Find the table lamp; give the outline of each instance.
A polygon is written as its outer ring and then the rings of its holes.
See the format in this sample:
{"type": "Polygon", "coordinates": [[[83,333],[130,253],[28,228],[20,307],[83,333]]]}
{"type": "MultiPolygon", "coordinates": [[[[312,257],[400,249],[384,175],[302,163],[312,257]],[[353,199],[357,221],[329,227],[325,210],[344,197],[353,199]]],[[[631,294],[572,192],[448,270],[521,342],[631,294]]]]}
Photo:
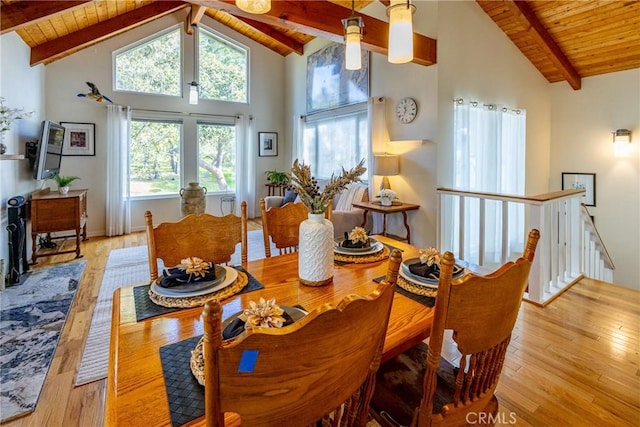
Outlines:
{"type": "Polygon", "coordinates": [[[395,175],[399,175],[399,156],[391,154],[382,154],[380,155],[374,155],[374,175],[379,175],[383,176],[381,185],[379,189],[391,189],[389,181],[388,176],[395,175]]]}

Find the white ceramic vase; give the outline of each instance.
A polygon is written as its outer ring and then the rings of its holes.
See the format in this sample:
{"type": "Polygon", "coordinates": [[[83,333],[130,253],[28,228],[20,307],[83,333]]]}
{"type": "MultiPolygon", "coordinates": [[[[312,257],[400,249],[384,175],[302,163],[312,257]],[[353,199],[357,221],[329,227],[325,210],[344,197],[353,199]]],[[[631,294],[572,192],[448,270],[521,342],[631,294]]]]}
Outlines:
{"type": "Polygon", "coordinates": [[[382,206],[391,206],[392,204],[392,198],[388,197],[380,197],[380,202],[382,206]]]}
{"type": "Polygon", "coordinates": [[[331,283],[333,278],[333,264],[334,260],[333,249],[334,240],[333,237],[334,232],[332,223],[328,220],[324,218],[324,214],[316,214],[308,213],[308,219],[301,223],[299,229],[299,236],[298,271],[300,282],[305,285],[310,286],[323,286],[331,283]]]}
{"type": "Polygon", "coordinates": [[[69,190],[69,186],[60,186],[58,189],[59,193],[63,195],[65,195],[67,194],[69,190]]]}

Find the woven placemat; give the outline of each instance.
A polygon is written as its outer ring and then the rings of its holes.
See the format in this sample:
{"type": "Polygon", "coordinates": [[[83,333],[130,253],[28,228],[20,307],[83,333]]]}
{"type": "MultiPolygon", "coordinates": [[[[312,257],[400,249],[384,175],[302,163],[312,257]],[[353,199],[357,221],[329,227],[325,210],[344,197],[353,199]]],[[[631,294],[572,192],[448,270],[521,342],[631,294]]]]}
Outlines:
{"type": "Polygon", "coordinates": [[[397,285],[402,288],[414,294],[435,298],[437,294],[437,289],[424,287],[424,286],[417,285],[411,282],[400,276],[398,276],[398,280],[397,285]]]}
{"type": "Polygon", "coordinates": [[[383,249],[373,254],[365,255],[348,255],[336,253],[334,251],[334,261],[338,263],[354,263],[358,264],[363,263],[371,263],[387,259],[390,255],[390,251],[388,247],[384,245],[383,249]]]}
{"type": "MultiPolygon", "coordinates": [[[[415,293],[405,289],[398,285],[401,280],[406,282],[406,280],[399,276],[398,279],[398,284],[395,289],[396,292],[401,294],[419,303],[428,307],[434,307],[435,303],[437,291],[431,296],[424,295],[415,293]]],[[[384,278],[383,276],[373,279],[376,283],[380,283],[384,278]]]]}
{"type": "MultiPolygon", "coordinates": [[[[134,287],[134,300],[136,315],[136,321],[139,321],[183,309],[189,307],[168,307],[156,304],[150,297],[150,285],[134,287]]],[[[240,274],[244,274],[248,277],[248,282],[244,288],[238,293],[245,293],[265,288],[261,283],[241,266],[236,266],[234,267],[240,274]]]]}
{"type": "Polygon", "coordinates": [[[202,336],[201,335],[159,348],[166,392],[169,404],[170,417],[173,426],[180,426],[205,415],[204,394],[204,387],[200,385],[192,373],[190,367],[191,352],[196,346],[202,336]]]}

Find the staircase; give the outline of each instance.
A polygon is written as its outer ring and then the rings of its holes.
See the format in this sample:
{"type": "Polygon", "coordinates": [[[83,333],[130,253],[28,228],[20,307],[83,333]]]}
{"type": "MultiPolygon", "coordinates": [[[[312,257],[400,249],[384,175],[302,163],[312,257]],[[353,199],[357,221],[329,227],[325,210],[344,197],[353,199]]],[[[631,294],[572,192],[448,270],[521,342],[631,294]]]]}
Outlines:
{"type": "Polygon", "coordinates": [[[524,299],[538,305],[546,305],[572,285],[584,277],[612,282],[614,265],[585,206],[580,203],[584,190],[566,190],[534,196],[518,196],[462,191],[438,187],[439,199],[438,232],[438,246],[441,251],[450,250],[461,260],[492,270],[510,260],[514,260],[523,253],[526,234],[530,229],[537,228],[541,234],[530,275],[528,289],[524,299]]]}

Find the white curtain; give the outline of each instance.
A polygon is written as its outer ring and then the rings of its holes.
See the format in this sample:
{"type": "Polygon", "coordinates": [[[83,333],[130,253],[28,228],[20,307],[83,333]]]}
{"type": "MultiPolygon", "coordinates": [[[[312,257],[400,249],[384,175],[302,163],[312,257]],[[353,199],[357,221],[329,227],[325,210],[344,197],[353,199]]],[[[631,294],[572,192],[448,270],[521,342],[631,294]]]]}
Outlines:
{"type": "Polygon", "coordinates": [[[302,146],[303,144],[304,120],[304,116],[300,115],[293,115],[293,142],[291,145],[291,159],[290,164],[292,165],[294,160],[300,158],[303,152],[302,146]]]}
{"type": "Polygon", "coordinates": [[[235,122],[236,138],[236,175],[237,179],[236,186],[236,215],[240,215],[242,201],[246,201],[248,217],[252,219],[255,215],[255,193],[256,167],[255,162],[257,142],[253,139],[254,135],[252,117],[247,122],[243,115],[238,115],[235,122]]]}
{"type": "MultiPolygon", "coordinates": [[[[377,189],[374,185],[373,164],[373,155],[386,152],[386,144],[390,141],[385,116],[385,97],[371,97],[368,102],[368,110],[369,126],[371,142],[371,149],[369,153],[368,163],[369,167],[367,172],[368,176],[370,200],[375,200],[377,193],[377,189]]],[[[373,224],[372,233],[381,233],[383,229],[383,220],[381,215],[370,215],[373,219],[373,224]]]]}
{"type": "Polygon", "coordinates": [[[130,106],[108,105],[107,124],[107,186],[106,209],[106,236],[115,236],[131,233],[131,220],[129,186],[129,157],[131,114],[130,106]]]}
{"type": "MultiPolygon", "coordinates": [[[[524,110],[513,110],[502,106],[471,101],[457,100],[454,104],[454,189],[515,195],[524,195],[526,128],[526,115],[524,110]]],[[[453,200],[445,202],[444,229],[451,231],[443,240],[467,261],[479,262],[480,208],[478,201],[468,199],[464,210],[464,224],[459,224],[457,208],[452,205],[453,200]],[[460,229],[465,231],[465,248],[458,247],[460,229]]],[[[495,201],[486,201],[484,230],[485,234],[485,263],[499,263],[502,237],[502,205],[495,201]]],[[[522,250],[524,235],[524,211],[522,205],[510,203],[508,207],[508,257],[511,252],[522,250]]]]}

